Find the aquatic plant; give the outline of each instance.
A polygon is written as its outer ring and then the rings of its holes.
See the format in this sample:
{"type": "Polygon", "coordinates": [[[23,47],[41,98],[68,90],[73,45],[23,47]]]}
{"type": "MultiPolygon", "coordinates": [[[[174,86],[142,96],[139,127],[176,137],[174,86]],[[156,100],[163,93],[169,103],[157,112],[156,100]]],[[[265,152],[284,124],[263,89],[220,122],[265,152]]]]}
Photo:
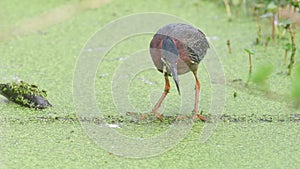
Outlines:
{"type": "Polygon", "coordinates": [[[283,60],[284,64],[285,65],[286,65],[287,57],[288,53],[291,49],[292,48],[291,45],[292,47],[291,43],[287,43],[283,45],[283,49],[285,50],[284,57],[284,62],[283,60]]]}
{"type": "Polygon", "coordinates": [[[295,36],[294,32],[291,27],[289,23],[287,26],[287,31],[289,32],[291,40],[291,49],[290,64],[288,66],[288,75],[291,75],[293,67],[295,62],[296,48],[296,43],[295,36]]]}
{"type": "Polygon", "coordinates": [[[271,1],[267,6],[267,11],[272,13],[272,34],[271,36],[273,40],[275,39],[276,29],[276,15],[278,10],[278,6],[273,2],[275,1],[271,1]]]}
{"type": "Polygon", "coordinates": [[[272,37],[268,36],[264,46],[264,51],[266,51],[268,47],[269,41],[270,43],[271,38],[272,37]]]}
{"type": "Polygon", "coordinates": [[[224,3],[226,8],[226,12],[228,17],[228,21],[232,21],[232,16],[231,12],[230,5],[227,0],[223,0],[224,3]]]}
{"type": "Polygon", "coordinates": [[[252,55],[254,55],[255,51],[250,49],[244,48],[244,50],[248,53],[249,59],[249,72],[251,75],[252,71],[252,55]]]}

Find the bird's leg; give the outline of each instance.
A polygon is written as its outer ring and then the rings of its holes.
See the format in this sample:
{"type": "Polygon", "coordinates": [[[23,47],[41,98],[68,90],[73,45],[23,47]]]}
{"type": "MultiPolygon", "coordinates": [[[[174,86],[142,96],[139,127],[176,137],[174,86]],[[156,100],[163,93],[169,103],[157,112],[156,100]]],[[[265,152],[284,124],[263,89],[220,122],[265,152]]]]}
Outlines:
{"type": "Polygon", "coordinates": [[[195,101],[194,108],[193,112],[196,113],[198,113],[198,105],[199,99],[200,87],[200,83],[198,79],[197,72],[198,71],[193,71],[193,72],[195,79],[196,82],[195,87],[195,101]]]}
{"type": "Polygon", "coordinates": [[[161,119],[162,114],[158,114],[158,110],[160,107],[163,101],[169,92],[170,88],[170,85],[167,73],[164,74],[165,80],[165,87],[164,91],[162,95],[154,107],[152,111],[157,117],[160,121],[161,119]]]}
{"type": "Polygon", "coordinates": [[[195,88],[195,98],[194,111],[193,109],[194,116],[192,117],[197,118],[203,121],[206,121],[206,118],[199,114],[198,113],[198,104],[199,100],[200,86],[200,81],[198,79],[197,70],[193,71],[193,73],[196,81],[195,88]]]}

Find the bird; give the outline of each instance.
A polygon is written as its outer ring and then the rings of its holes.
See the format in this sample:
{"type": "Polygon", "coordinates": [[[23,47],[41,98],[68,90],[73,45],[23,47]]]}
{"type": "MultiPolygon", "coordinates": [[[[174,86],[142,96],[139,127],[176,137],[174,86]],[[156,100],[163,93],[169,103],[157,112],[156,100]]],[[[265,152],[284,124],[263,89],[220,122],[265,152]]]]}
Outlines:
{"type": "Polygon", "coordinates": [[[176,86],[179,96],[180,94],[180,89],[178,75],[184,74],[191,71],[195,78],[195,102],[193,112],[194,117],[206,122],[206,118],[199,114],[198,113],[198,107],[200,88],[200,82],[198,76],[198,65],[203,59],[207,52],[210,47],[207,39],[205,34],[201,31],[193,26],[187,24],[181,23],[174,23],[163,26],[159,29],[153,37],[150,43],[150,54],[153,62],[155,66],[159,72],[163,73],[165,80],[165,84],[164,91],[152,110],[158,119],[161,119],[162,115],[157,112],[169,92],[170,88],[169,76],[172,76],[176,86]]]}

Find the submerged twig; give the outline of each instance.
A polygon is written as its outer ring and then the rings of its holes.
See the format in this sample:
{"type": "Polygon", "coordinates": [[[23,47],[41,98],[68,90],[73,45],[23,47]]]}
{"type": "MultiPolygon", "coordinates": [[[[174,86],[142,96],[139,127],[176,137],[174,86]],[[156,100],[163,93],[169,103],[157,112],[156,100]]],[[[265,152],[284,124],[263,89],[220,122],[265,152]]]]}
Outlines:
{"type": "Polygon", "coordinates": [[[227,40],[228,53],[231,54],[232,53],[230,40],[227,40]]]}

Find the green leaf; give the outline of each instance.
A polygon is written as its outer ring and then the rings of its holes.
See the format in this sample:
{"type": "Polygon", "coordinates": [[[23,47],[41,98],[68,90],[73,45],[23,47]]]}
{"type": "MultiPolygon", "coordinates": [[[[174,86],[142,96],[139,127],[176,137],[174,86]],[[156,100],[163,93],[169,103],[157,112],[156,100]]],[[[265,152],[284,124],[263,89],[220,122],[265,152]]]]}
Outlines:
{"type": "Polygon", "coordinates": [[[267,11],[274,13],[276,13],[278,9],[278,7],[274,2],[273,0],[272,2],[270,2],[267,6],[267,11]]]}
{"type": "Polygon", "coordinates": [[[253,55],[255,52],[255,51],[250,49],[244,48],[245,51],[249,54],[253,55]]]}
{"type": "Polygon", "coordinates": [[[285,45],[284,43],[283,49],[288,51],[291,50],[292,45],[290,44],[292,43],[286,43],[285,45]]]}

